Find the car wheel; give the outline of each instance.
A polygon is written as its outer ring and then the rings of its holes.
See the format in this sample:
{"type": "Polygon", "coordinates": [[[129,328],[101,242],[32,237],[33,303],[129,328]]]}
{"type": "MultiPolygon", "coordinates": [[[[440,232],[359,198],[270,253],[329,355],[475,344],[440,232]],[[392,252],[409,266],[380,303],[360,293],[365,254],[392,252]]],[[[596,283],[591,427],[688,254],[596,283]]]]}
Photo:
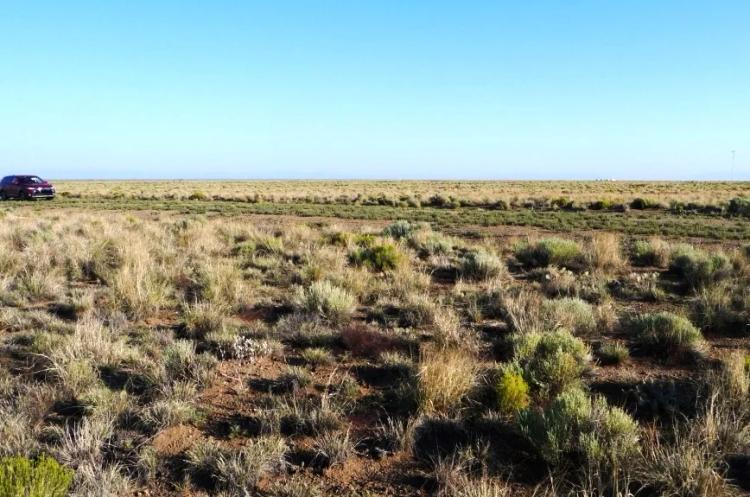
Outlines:
{"type": "Polygon", "coordinates": [[[3,201],[8,200],[8,197],[5,191],[0,191],[0,201],[3,201]]]}

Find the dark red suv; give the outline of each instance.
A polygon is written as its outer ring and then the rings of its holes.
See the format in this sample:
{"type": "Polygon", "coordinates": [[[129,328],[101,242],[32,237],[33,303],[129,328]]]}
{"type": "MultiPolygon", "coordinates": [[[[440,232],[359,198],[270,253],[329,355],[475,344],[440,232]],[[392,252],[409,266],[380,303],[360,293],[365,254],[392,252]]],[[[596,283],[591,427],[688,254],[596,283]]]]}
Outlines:
{"type": "Polygon", "coordinates": [[[51,184],[37,176],[31,175],[10,175],[2,178],[0,182],[0,199],[4,200],[12,198],[17,199],[34,199],[41,198],[51,200],[55,195],[55,189],[51,184]]]}

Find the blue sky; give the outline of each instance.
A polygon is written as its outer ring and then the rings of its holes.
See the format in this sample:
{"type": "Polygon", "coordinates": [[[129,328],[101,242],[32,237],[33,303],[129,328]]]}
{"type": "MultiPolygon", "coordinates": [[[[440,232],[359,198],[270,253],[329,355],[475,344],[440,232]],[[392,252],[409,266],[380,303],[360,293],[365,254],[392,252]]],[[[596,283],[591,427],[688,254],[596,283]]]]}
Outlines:
{"type": "Polygon", "coordinates": [[[750,179],[750,2],[742,0],[516,1],[302,0],[246,1],[5,1],[0,1],[0,170],[38,173],[53,178],[592,178],[695,179],[728,178],[731,173],[731,150],[736,150],[735,178],[750,179]]]}

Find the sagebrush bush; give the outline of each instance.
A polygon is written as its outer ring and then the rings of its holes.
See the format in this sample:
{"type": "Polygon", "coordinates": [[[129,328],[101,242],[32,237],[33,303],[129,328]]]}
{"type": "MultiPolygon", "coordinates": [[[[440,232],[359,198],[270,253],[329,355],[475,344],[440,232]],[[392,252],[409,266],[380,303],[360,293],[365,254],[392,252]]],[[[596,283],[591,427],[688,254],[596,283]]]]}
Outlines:
{"type": "Polygon", "coordinates": [[[701,333],[687,318],[668,312],[661,312],[650,314],[644,314],[628,318],[625,324],[627,329],[631,330],[640,345],[649,349],[654,353],[661,354],[665,357],[680,358],[701,351],[704,345],[704,341],[701,333]]]}
{"type": "Polygon", "coordinates": [[[399,240],[403,238],[407,238],[419,230],[423,229],[423,225],[418,223],[414,223],[404,220],[398,220],[384,228],[382,232],[383,236],[389,236],[395,240],[399,240]]]}
{"type": "Polygon", "coordinates": [[[349,254],[349,260],[353,265],[366,267],[372,270],[380,272],[396,270],[405,260],[403,253],[393,244],[383,243],[385,244],[375,244],[365,247],[359,248],[349,254]]]}
{"type": "Polygon", "coordinates": [[[682,277],[683,281],[692,288],[697,289],[705,287],[714,282],[719,281],[727,277],[731,274],[732,268],[731,263],[726,255],[722,253],[713,253],[709,254],[701,250],[695,248],[689,245],[680,245],[673,250],[670,256],[670,261],[669,270],[682,277]]]}
{"type": "Polygon", "coordinates": [[[507,271],[506,267],[501,259],[495,255],[481,249],[477,249],[468,252],[461,257],[459,264],[459,271],[462,277],[471,280],[484,280],[496,277],[507,271]]]}
{"type": "Polygon", "coordinates": [[[52,458],[43,455],[34,461],[24,457],[5,457],[0,460],[0,497],[65,497],[73,480],[74,472],[62,466],[52,458]]]}
{"type": "Polygon", "coordinates": [[[630,416],[619,408],[608,406],[605,400],[601,397],[590,398],[586,393],[577,388],[569,389],[555,397],[551,404],[542,411],[532,409],[524,411],[519,415],[519,423],[521,430],[537,448],[542,456],[548,463],[555,465],[572,455],[580,455],[591,461],[613,469],[619,466],[638,452],[639,429],[636,423],[630,416]]]}
{"type": "Polygon", "coordinates": [[[550,328],[561,328],[568,329],[579,335],[585,335],[593,333],[596,329],[597,325],[593,308],[590,304],[578,298],[565,297],[563,298],[544,301],[540,312],[544,315],[544,319],[550,328]]]}
{"type": "Polygon", "coordinates": [[[456,242],[450,238],[446,237],[442,234],[424,230],[412,233],[408,239],[408,245],[419,253],[422,257],[447,255],[453,252],[456,242]]]}
{"type": "Polygon", "coordinates": [[[320,282],[315,282],[306,289],[300,288],[297,293],[294,301],[297,307],[304,312],[317,316],[333,324],[342,324],[350,320],[351,316],[354,311],[356,303],[355,298],[346,291],[334,285],[328,281],[322,281],[320,282]]]}
{"type": "Polygon", "coordinates": [[[558,238],[546,238],[530,244],[521,244],[515,248],[515,257],[522,264],[528,267],[544,267],[552,265],[574,269],[579,269],[584,263],[584,256],[580,245],[576,241],[558,238]]]}
{"type": "Polygon", "coordinates": [[[553,396],[571,386],[577,385],[582,375],[589,365],[591,357],[589,348],[583,341],[573,336],[569,331],[560,329],[552,332],[533,332],[513,335],[514,359],[523,371],[525,379],[536,393],[545,398],[553,396]]]}
{"type": "Polygon", "coordinates": [[[495,386],[499,411],[505,414],[513,414],[527,407],[530,402],[529,386],[523,376],[523,372],[515,365],[503,367],[495,386]]]}

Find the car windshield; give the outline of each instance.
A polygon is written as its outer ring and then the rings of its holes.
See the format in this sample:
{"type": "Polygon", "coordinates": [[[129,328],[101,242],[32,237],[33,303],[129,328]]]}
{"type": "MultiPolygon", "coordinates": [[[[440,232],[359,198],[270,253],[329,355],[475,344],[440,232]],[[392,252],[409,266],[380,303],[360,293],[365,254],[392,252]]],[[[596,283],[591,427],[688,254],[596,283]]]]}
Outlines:
{"type": "Polygon", "coordinates": [[[21,178],[21,182],[24,184],[39,184],[43,183],[43,180],[38,177],[34,176],[32,177],[27,177],[21,178]]]}

